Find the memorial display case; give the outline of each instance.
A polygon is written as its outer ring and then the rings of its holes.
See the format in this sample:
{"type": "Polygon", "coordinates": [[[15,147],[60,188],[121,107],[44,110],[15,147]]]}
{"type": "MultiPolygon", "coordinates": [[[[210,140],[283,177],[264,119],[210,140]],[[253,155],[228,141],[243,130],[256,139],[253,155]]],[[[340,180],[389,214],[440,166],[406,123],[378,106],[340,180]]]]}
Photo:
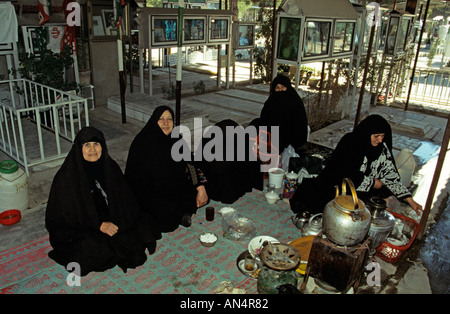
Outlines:
{"type": "Polygon", "coordinates": [[[231,39],[230,32],[231,22],[231,18],[226,16],[221,17],[219,16],[211,16],[209,20],[209,28],[210,30],[209,35],[209,39],[208,41],[212,43],[219,43],[221,42],[225,43],[230,41],[231,39]]]}
{"type": "Polygon", "coordinates": [[[326,61],[338,58],[352,58],[354,53],[354,45],[356,26],[358,15],[352,4],[347,0],[324,0],[320,1],[310,0],[288,0],[281,5],[277,14],[276,27],[277,31],[274,38],[275,56],[273,67],[273,78],[281,66],[285,72],[289,68],[289,75],[295,78],[297,87],[299,83],[301,63],[326,61]],[[294,68],[296,73],[291,73],[294,68]]]}
{"type": "Polygon", "coordinates": [[[328,56],[330,53],[330,40],[332,25],[333,20],[317,20],[307,19],[306,23],[306,27],[304,43],[304,48],[303,59],[305,60],[324,56],[328,56]]]}
{"type": "Polygon", "coordinates": [[[395,56],[404,52],[406,44],[406,41],[409,35],[409,32],[411,27],[412,15],[408,14],[403,14],[399,12],[394,10],[389,13],[389,19],[387,25],[387,32],[385,37],[384,50],[384,54],[390,56],[395,56]]]}
{"type": "Polygon", "coordinates": [[[253,48],[255,45],[255,25],[253,24],[245,24],[239,23],[238,27],[237,40],[237,45],[236,45],[238,49],[253,48]]]}
{"type": "Polygon", "coordinates": [[[279,19],[279,30],[277,40],[277,52],[276,54],[277,58],[289,61],[297,61],[299,57],[298,54],[300,46],[300,39],[302,20],[297,18],[282,16],[279,19]]]}
{"type": "Polygon", "coordinates": [[[334,37],[333,52],[333,56],[342,53],[348,53],[353,51],[354,45],[354,41],[355,29],[356,21],[349,21],[337,20],[335,26],[334,37]]]}
{"type": "Polygon", "coordinates": [[[168,46],[177,45],[177,18],[172,16],[151,16],[151,29],[153,36],[151,36],[152,42],[151,41],[152,46],[168,46]]]}
{"type": "Polygon", "coordinates": [[[206,16],[201,17],[185,17],[183,20],[183,42],[188,43],[206,43],[206,16]]]}

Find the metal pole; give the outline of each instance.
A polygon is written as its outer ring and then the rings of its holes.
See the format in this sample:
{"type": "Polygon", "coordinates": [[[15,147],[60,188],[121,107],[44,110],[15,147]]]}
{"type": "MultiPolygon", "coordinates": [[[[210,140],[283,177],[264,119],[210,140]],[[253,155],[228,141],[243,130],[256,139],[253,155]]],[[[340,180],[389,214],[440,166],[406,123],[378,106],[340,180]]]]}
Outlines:
{"type": "Polygon", "coordinates": [[[274,58],[275,52],[275,42],[274,44],[275,38],[276,18],[276,0],[274,0],[273,3],[273,12],[272,31],[272,46],[271,53],[270,72],[270,77],[269,75],[270,83],[270,90],[271,90],[273,78],[276,76],[274,74],[276,73],[275,66],[274,61],[275,63],[275,56],[274,58]]]}
{"type": "Polygon", "coordinates": [[[184,4],[184,0],[178,0],[178,14],[177,37],[177,63],[176,86],[176,104],[175,121],[175,125],[178,126],[180,125],[181,105],[181,90],[182,68],[182,44],[183,22],[184,4]]]}
{"type": "Polygon", "coordinates": [[[428,195],[420,223],[420,228],[417,237],[419,241],[422,239],[425,229],[433,201],[436,189],[438,184],[444,161],[446,153],[447,153],[450,135],[450,115],[449,113],[446,129],[443,138],[438,158],[437,163],[428,195]]]}
{"type": "MultiPolygon", "coordinates": [[[[122,33],[122,29],[120,25],[119,24],[118,31],[117,47],[118,49],[118,57],[119,79],[120,91],[121,111],[122,123],[126,125],[126,107],[125,103],[126,81],[126,75],[124,71],[123,60],[123,52],[122,33]]],[[[116,5],[116,2],[114,2],[114,5],[116,5]]]]}
{"type": "Polygon", "coordinates": [[[411,92],[415,73],[416,67],[418,60],[420,49],[420,47],[423,35],[425,28],[427,15],[429,10],[430,0],[428,0],[426,5],[422,28],[419,36],[418,45],[415,58],[414,64],[411,75],[410,80],[409,88],[408,90],[407,97],[404,110],[407,111],[411,92]]]}
{"type": "Polygon", "coordinates": [[[375,27],[376,15],[375,13],[372,25],[370,34],[368,47],[367,51],[366,60],[363,76],[363,79],[361,85],[361,89],[358,102],[357,111],[355,116],[354,127],[356,127],[359,121],[362,104],[365,88],[366,81],[367,77],[367,73],[370,65],[371,52],[373,43],[374,36],[376,25],[375,27]]]}

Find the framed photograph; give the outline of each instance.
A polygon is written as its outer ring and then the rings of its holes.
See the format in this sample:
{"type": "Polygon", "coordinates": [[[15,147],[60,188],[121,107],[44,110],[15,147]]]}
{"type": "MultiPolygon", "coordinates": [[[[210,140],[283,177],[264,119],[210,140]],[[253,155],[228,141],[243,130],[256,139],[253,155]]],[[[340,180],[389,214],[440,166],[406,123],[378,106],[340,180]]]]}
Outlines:
{"type": "Polygon", "coordinates": [[[209,42],[228,42],[230,39],[230,32],[231,18],[229,17],[211,17],[210,20],[210,26],[209,42]]]}
{"type": "Polygon", "coordinates": [[[102,10],[102,16],[104,27],[105,35],[110,36],[117,36],[118,32],[118,28],[115,21],[114,15],[114,11],[112,10],[102,10]]]}
{"type": "Polygon", "coordinates": [[[102,18],[102,16],[93,16],[93,30],[94,36],[103,36],[107,35],[105,33],[104,24],[102,18]]]}
{"type": "Polygon", "coordinates": [[[205,33],[206,29],[206,17],[185,17],[183,20],[183,24],[184,29],[183,34],[183,43],[205,43],[206,41],[205,33]]]}
{"type": "Polygon", "coordinates": [[[152,40],[151,45],[154,46],[172,46],[177,45],[177,17],[166,16],[151,16],[152,20],[152,37],[151,35],[152,40]]]}
{"type": "Polygon", "coordinates": [[[298,18],[284,17],[280,17],[279,22],[279,27],[277,47],[277,53],[276,51],[277,58],[292,61],[297,61],[298,57],[299,49],[301,26],[302,20],[298,18]]]}
{"type": "Polygon", "coordinates": [[[253,48],[254,46],[254,41],[255,25],[253,24],[239,24],[238,29],[238,45],[237,45],[239,49],[246,48],[253,48]]]}

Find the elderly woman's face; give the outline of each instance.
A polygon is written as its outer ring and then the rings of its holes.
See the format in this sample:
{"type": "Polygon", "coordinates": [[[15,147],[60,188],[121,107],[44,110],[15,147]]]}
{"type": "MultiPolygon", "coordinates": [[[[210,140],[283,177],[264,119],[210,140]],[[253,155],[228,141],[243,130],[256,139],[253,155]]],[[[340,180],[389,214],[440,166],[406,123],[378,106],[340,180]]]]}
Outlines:
{"type": "Polygon", "coordinates": [[[171,114],[168,110],[165,110],[159,119],[158,122],[159,127],[161,128],[165,135],[169,135],[173,129],[173,118],[171,114]]]}
{"type": "Polygon", "coordinates": [[[380,133],[376,134],[372,134],[371,137],[371,142],[372,146],[376,147],[377,146],[383,141],[385,134],[383,133],[380,133]]]}
{"type": "Polygon", "coordinates": [[[83,157],[86,161],[91,162],[95,162],[100,159],[102,152],[102,147],[100,143],[98,142],[87,142],[82,145],[82,151],[83,157]]]}

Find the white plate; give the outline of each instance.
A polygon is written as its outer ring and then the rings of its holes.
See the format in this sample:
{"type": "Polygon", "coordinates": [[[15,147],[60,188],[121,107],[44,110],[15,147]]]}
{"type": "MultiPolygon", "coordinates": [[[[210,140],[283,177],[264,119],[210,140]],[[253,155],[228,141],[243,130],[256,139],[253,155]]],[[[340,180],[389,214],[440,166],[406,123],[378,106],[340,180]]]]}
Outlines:
{"type": "Polygon", "coordinates": [[[269,241],[271,243],[280,243],[277,239],[269,236],[258,236],[249,241],[248,250],[250,253],[254,258],[258,258],[259,253],[262,248],[262,246],[265,241],[269,241]]]}

